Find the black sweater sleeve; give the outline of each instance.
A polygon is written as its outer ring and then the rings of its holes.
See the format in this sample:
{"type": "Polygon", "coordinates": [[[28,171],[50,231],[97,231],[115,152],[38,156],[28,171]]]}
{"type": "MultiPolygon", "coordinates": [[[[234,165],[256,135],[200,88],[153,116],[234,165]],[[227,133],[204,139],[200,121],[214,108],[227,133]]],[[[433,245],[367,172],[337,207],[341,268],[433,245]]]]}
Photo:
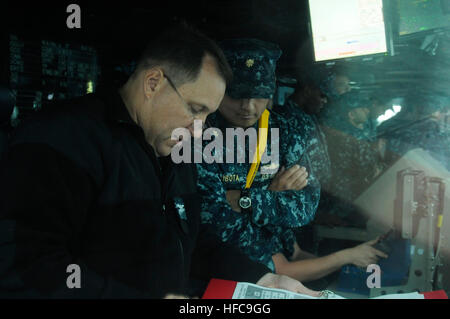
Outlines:
{"type": "Polygon", "coordinates": [[[133,298],[155,297],[125,285],[109,277],[90,270],[80,257],[79,250],[80,240],[87,217],[89,206],[96,192],[94,183],[88,174],[60,153],[43,144],[20,144],[11,148],[2,169],[0,184],[0,296],[8,298],[133,298]],[[80,265],[81,272],[81,288],[67,288],[67,278],[72,274],[67,272],[67,267],[72,264],[80,265]]]}
{"type": "Polygon", "coordinates": [[[197,244],[193,254],[191,275],[199,279],[208,280],[213,278],[243,282],[248,282],[255,283],[264,275],[272,271],[264,265],[253,261],[246,255],[237,248],[227,243],[223,243],[207,225],[202,225],[197,242],[197,244]]]}
{"type": "MultiPolygon", "coordinates": [[[[200,207],[199,210],[198,223],[201,224],[200,227],[197,243],[192,256],[191,275],[196,278],[207,281],[212,278],[255,283],[264,275],[272,271],[264,265],[253,261],[238,248],[228,243],[222,242],[208,224],[202,224],[200,220],[200,207]]],[[[198,173],[195,165],[191,165],[193,172],[193,180],[197,186],[198,173]]]]}

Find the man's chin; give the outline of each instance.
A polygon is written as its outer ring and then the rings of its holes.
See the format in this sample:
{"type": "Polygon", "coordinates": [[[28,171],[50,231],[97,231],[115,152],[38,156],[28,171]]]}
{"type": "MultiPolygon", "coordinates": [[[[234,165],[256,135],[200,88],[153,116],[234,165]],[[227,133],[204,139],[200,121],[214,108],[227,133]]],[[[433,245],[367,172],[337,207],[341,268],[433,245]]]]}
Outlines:
{"type": "Polygon", "coordinates": [[[240,119],[236,121],[235,121],[232,123],[231,124],[236,127],[244,128],[245,129],[253,126],[253,125],[258,121],[254,119],[248,120],[240,119]]]}
{"type": "Polygon", "coordinates": [[[155,149],[155,153],[157,157],[165,157],[170,155],[171,153],[172,148],[164,146],[155,149]]]}
{"type": "Polygon", "coordinates": [[[259,121],[252,120],[254,121],[249,121],[244,124],[243,127],[246,128],[252,127],[259,121]]]}

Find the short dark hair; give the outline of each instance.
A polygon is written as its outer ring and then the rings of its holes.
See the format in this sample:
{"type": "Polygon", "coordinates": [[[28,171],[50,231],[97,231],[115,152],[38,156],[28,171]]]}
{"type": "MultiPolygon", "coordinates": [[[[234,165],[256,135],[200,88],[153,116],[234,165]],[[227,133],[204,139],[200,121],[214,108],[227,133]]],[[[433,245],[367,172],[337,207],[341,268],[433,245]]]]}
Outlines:
{"type": "Polygon", "coordinates": [[[138,61],[136,71],[140,71],[151,67],[162,66],[167,74],[177,86],[191,81],[195,81],[199,75],[203,59],[208,54],[215,60],[217,72],[225,81],[227,85],[231,83],[232,77],[232,71],[223,52],[216,43],[198,30],[184,23],[168,28],[154,39],[150,41],[138,61]]]}

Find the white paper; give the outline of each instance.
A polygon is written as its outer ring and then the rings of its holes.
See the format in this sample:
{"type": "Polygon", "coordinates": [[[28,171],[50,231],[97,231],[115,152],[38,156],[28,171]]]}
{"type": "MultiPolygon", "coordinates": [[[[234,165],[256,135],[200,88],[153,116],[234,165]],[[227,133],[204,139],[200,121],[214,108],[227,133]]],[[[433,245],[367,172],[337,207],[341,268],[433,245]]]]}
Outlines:
{"type": "MultiPolygon", "coordinates": [[[[249,283],[239,282],[236,286],[232,299],[324,299],[325,296],[321,297],[314,297],[302,294],[291,292],[286,290],[276,289],[264,287],[249,283]]],[[[346,299],[330,292],[326,295],[327,299],[346,299]]]]}
{"type": "MultiPolygon", "coordinates": [[[[314,297],[302,294],[291,292],[286,290],[269,288],[256,285],[250,283],[241,282],[237,283],[236,288],[233,294],[232,299],[347,299],[333,292],[329,291],[324,291],[321,297],[314,297]]],[[[369,299],[425,299],[424,295],[417,292],[412,293],[394,294],[384,295],[376,297],[369,299]]]]}
{"type": "Polygon", "coordinates": [[[424,295],[417,292],[412,293],[395,294],[383,295],[376,297],[370,299],[425,299],[424,295]]]}

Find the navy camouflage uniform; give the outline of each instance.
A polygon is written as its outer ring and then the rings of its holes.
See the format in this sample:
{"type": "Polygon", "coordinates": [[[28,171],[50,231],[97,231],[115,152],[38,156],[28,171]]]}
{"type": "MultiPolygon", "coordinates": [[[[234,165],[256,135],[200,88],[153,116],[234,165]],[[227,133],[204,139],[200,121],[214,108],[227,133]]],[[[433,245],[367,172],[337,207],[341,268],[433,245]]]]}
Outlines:
{"type": "MultiPolygon", "coordinates": [[[[449,149],[450,135],[450,131],[447,123],[437,121],[429,117],[411,124],[403,123],[402,128],[389,134],[388,137],[387,149],[391,155],[391,159],[399,158],[409,151],[418,148],[422,148],[439,161],[450,171],[450,153],[449,149]]],[[[423,107],[425,113],[431,114],[435,111],[445,111],[445,106],[448,100],[434,98],[428,106],[423,107]]]]}
{"type": "MultiPolygon", "coordinates": [[[[252,215],[238,213],[232,210],[226,199],[226,191],[244,189],[247,175],[251,165],[248,159],[248,144],[244,150],[235,149],[235,154],[240,151],[245,151],[246,157],[245,163],[227,164],[211,164],[203,163],[197,165],[199,179],[198,183],[199,191],[202,196],[202,222],[212,225],[224,242],[230,242],[238,246],[253,259],[264,264],[274,270],[272,255],[282,251],[287,257],[292,256],[295,239],[294,229],[306,225],[313,220],[320,197],[320,185],[313,174],[309,175],[308,186],[300,191],[273,192],[268,189],[277,170],[282,166],[289,168],[297,163],[305,151],[305,140],[299,135],[291,131],[282,117],[272,112],[269,121],[269,131],[267,149],[267,155],[271,155],[271,141],[270,128],[279,128],[280,136],[279,144],[280,162],[278,166],[274,163],[269,164],[274,171],[270,174],[261,174],[261,168],[269,168],[262,163],[250,190],[253,206],[252,215]]],[[[218,112],[209,117],[209,123],[223,132],[230,126],[218,112]]],[[[307,164],[302,163],[306,168],[311,171],[307,164]]],[[[226,155],[226,145],[222,153],[226,155]]]]}
{"type": "MultiPolygon", "coordinates": [[[[321,194],[316,214],[318,215],[322,211],[328,211],[329,203],[329,198],[327,190],[331,177],[331,165],[326,138],[324,133],[321,128],[316,115],[310,115],[303,111],[292,99],[288,99],[283,106],[279,106],[274,109],[288,119],[288,124],[303,137],[307,144],[306,154],[308,154],[309,164],[308,172],[311,172],[319,180],[321,187],[321,194]]],[[[312,252],[317,252],[319,243],[317,236],[312,224],[299,228],[296,233],[297,240],[302,249],[312,252]]]]}
{"type": "Polygon", "coordinates": [[[432,120],[425,120],[425,121],[411,125],[401,130],[390,135],[388,145],[389,151],[393,152],[396,156],[400,157],[412,149],[422,148],[432,154],[434,153],[439,154],[441,146],[439,142],[446,138],[443,131],[441,131],[437,122],[432,120]]]}
{"type": "Polygon", "coordinates": [[[324,129],[328,143],[331,162],[332,180],[329,186],[329,192],[334,196],[340,199],[342,205],[335,203],[329,209],[329,213],[336,214],[341,217],[347,217],[350,213],[352,209],[350,204],[371,184],[377,168],[380,164],[375,143],[375,134],[371,126],[367,125],[362,129],[354,127],[345,117],[346,113],[349,109],[356,108],[358,104],[349,103],[349,99],[344,97],[337,108],[341,108],[335,116],[329,116],[325,121],[324,129]]]}
{"type": "Polygon", "coordinates": [[[303,137],[307,143],[307,152],[310,162],[311,170],[318,179],[322,185],[327,184],[331,176],[331,166],[325,134],[322,130],[316,116],[305,113],[292,99],[288,99],[284,106],[277,106],[276,110],[288,120],[289,125],[303,137]]]}
{"type": "MultiPolygon", "coordinates": [[[[279,163],[266,163],[262,162],[250,190],[250,196],[252,200],[252,212],[248,214],[233,211],[226,198],[226,191],[231,190],[244,190],[247,176],[251,164],[248,155],[249,144],[245,143],[245,149],[239,149],[235,139],[235,156],[240,152],[245,152],[245,163],[208,163],[197,164],[199,193],[202,197],[202,222],[211,225],[223,241],[231,243],[237,246],[252,259],[265,265],[275,272],[272,255],[282,252],[288,259],[293,253],[295,238],[294,229],[307,224],[313,219],[320,198],[320,186],[314,175],[310,173],[308,186],[300,191],[273,192],[268,189],[277,171],[283,166],[287,169],[296,164],[304,153],[307,145],[303,137],[291,130],[285,118],[271,111],[266,152],[270,157],[273,148],[277,143],[279,148],[279,163]],[[279,128],[280,140],[271,140],[271,128],[279,128]]],[[[275,64],[282,52],[277,46],[257,40],[232,40],[222,45],[233,70],[235,82],[227,90],[227,94],[234,98],[262,98],[271,99],[275,90],[275,64]]],[[[226,128],[232,127],[223,117],[219,111],[208,117],[208,126],[220,129],[226,139],[226,128]]],[[[227,154],[225,142],[222,154],[227,154]]]]}

